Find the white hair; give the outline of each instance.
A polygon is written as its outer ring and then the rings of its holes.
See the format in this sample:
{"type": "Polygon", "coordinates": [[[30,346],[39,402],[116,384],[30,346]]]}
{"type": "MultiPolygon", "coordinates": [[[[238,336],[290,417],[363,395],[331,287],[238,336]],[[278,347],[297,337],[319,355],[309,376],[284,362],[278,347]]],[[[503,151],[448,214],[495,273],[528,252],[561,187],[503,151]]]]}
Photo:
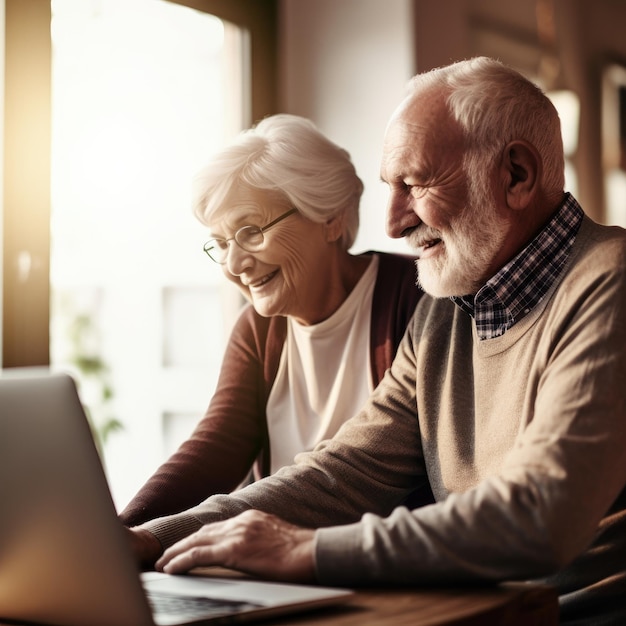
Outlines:
{"type": "Polygon", "coordinates": [[[408,84],[410,94],[435,87],[443,88],[450,112],[464,130],[466,141],[466,152],[464,165],[470,181],[484,184],[486,165],[492,164],[506,144],[514,140],[526,140],[539,151],[543,164],[542,190],[550,197],[560,198],[564,188],[564,157],[560,123],[557,111],[550,100],[539,87],[515,70],[494,59],[485,56],[462,61],[415,76],[408,84]]]}
{"type": "Polygon", "coordinates": [[[343,223],[342,242],[346,250],[351,247],[357,235],[359,224],[359,205],[364,186],[357,174],[348,152],[326,138],[310,120],[289,114],[279,114],[265,118],[255,126],[241,133],[230,145],[216,153],[194,179],[193,212],[199,220],[205,224],[216,209],[223,207],[232,191],[244,188],[267,191],[294,207],[305,217],[315,222],[322,223],[339,216],[343,223]]]}

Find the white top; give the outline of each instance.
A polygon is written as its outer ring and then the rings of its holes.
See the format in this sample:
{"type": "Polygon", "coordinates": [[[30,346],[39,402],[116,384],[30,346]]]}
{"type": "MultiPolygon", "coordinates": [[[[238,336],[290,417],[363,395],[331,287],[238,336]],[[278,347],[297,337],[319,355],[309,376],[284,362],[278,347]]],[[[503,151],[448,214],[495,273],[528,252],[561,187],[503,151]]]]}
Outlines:
{"type": "Polygon", "coordinates": [[[276,379],[268,399],[267,412],[272,474],[285,465],[291,465],[297,453],[310,450],[319,442],[333,436],[342,424],[360,409],[373,390],[370,363],[370,331],[372,300],[378,268],[378,255],[373,255],[372,260],[363,275],[346,300],[331,317],[316,325],[304,326],[291,318],[287,319],[287,336],[282,352],[276,379]]]}

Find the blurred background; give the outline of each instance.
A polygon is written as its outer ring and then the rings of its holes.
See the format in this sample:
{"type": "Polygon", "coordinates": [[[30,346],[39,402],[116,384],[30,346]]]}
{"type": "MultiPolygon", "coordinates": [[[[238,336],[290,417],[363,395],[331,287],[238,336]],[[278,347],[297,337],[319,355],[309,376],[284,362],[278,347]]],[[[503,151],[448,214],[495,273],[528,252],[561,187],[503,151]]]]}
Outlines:
{"type": "Polygon", "coordinates": [[[567,158],[567,186],[597,222],[626,225],[626,2],[617,0],[140,0],[1,0],[2,49],[1,203],[1,365],[6,368],[43,365],[74,373],[102,452],[115,502],[120,509],[162,460],[189,434],[211,398],[229,329],[243,301],[201,251],[207,233],[190,212],[190,182],[209,154],[264,115],[283,111],[309,117],[333,140],[348,150],[365,185],[361,211],[361,230],[353,249],[404,250],[403,243],[387,239],[384,229],[386,189],[379,181],[379,161],[385,125],[412,74],[473,55],[490,55],[513,65],[544,88],[560,111],[567,158]]]}

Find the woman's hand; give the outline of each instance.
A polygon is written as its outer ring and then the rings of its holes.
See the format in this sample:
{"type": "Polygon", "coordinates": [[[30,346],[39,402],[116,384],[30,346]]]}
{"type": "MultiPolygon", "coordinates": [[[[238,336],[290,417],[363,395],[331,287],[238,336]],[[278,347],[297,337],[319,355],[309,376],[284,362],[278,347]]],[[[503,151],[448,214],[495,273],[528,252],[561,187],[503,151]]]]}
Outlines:
{"type": "Polygon", "coordinates": [[[149,569],[153,568],[156,561],[163,553],[162,545],[156,537],[146,530],[139,528],[126,528],[126,533],[130,540],[131,549],[138,563],[144,568],[149,569]]]}
{"type": "Polygon", "coordinates": [[[203,526],[200,530],[170,547],[156,563],[156,569],[172,574],[185,572],[195,567],[217,565],[241,571],[263,578],[293,582],[310,583],[315,582],[314,549],[314,531],[294,526],[272,515],[254,510],[250,510],[228,520],[203,526]]]}

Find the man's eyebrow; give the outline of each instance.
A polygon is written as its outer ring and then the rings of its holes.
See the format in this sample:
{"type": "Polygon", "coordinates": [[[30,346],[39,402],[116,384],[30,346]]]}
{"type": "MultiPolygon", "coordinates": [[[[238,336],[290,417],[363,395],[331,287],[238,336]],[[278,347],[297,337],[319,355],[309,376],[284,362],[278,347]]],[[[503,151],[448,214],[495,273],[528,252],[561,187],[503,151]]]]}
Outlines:
{"type": "Polygon", "coordinates": [[[379,175],[381,183],[390,184],[393,182],[402,181],[402,173],[395,172],[388,167],[381,167],[379,171],[379,175]],[[387,175],[387,174],[391,174],[391,177],[387,175]]]}
{"type": "Polygon", "coordinates": [[[380,178],[381,182],[388,185],[397,184],[403,184],[406,178],[410,176],[409,174],[402,172],[394,174],[391,178],[385,178],[381,172],[380,178]]]}

